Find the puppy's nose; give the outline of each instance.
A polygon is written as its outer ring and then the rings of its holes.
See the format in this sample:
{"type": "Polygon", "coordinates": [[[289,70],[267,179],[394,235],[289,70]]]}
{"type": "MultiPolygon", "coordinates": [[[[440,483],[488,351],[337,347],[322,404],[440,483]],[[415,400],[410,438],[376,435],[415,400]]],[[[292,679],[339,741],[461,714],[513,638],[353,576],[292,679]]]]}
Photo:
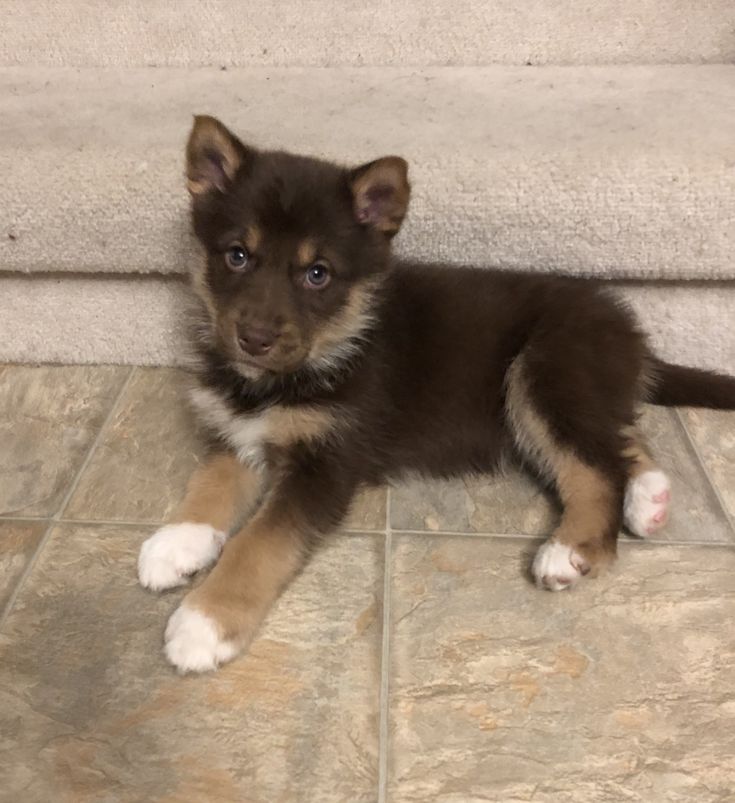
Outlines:
{"type": "Polygon", "coordinates": [[[272,347],[279,334],[273,329],[265,327],[252,327],[238,326],[238,343],[243,350],[252,356],[261,356],[267,353],[272,347]]]}

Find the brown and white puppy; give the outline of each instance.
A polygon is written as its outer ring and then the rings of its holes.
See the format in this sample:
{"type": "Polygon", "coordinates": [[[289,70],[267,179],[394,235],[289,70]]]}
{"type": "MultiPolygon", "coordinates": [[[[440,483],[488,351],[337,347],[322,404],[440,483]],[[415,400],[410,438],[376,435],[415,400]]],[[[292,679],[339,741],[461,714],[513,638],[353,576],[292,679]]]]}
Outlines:
{"type": "Polygon", "coordinates": [[[735,408],[735,378],[663,363],[653,355],[630,312],[595,284],[568,279],[393,261],[389,246],[405,215],[410,194],[405,160],[392,156],[352,169],[306,157],[249,148],[211,117],[196,117],[186,152],[195,231],[208,256],[192,277],[199,304],[195,406],[220,445],[194,477],[177,518],[144,542],[138,563],[141,584],[157,591],[185,583],[188,576],[214,563],[213,571],[188,595],[169,621],[165,637],[167,658],[181,671],[209,671],[247,647],[268,609],[323,536],[340,524],[357,489],[410,471],[442,476],[492,471],[507,453],[524,458],[555,491],[563,508],[559,525],[535,557],[531,571],[540,587],[559,591],[600,570],[615,556],[617,535],[622,523],[642,537],[664,525],[669,499],[669,481],[652,459],[636,429],[636,406],[642,401],[735,408]],[[235,527],[247,510],[251,513],[243,527],[235,527]]]}

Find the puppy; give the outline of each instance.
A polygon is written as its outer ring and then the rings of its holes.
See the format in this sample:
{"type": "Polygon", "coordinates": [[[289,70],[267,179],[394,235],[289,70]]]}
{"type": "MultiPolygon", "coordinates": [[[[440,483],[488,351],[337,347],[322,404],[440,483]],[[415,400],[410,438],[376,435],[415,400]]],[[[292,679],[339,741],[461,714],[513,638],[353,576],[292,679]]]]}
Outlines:
{"type": "Polygon", "coordinates": [[[411,471],[444,478],[467,472],[491,472],[507,454],[519,455],[554,489],[563,508],[559,524],[533,560],[532,572],[539,587],[558,592],[599,571],[615,557],[617,534],[622,524],[639,537],[651,534],[666,522],[670,483],[654,461],[635,425],[639,402],[735,408],[735,378],[665,363],[653,354],[630,312],[595,284],[579,280],[394,261],[389,247],[406,214],[409,196],[406,161],[393,155],[350,170],[321,160],[248,147],[212,117],[197,117],[187,145],[187,170],[194,229],[208,256],[191,277],[198,307],[194,345],[197,361],[192,402],[218,445],[193,478],[176,520],[145,541],[139,557],[139,581],[155,592],[185,583],[190,575],[215,563],[213,570],[186,598],[170,619],[165,634],[165,653],[181,672],[211,670],[246,648],[273,602],[324,537],[341,523],[357,490],[411,471]]]}

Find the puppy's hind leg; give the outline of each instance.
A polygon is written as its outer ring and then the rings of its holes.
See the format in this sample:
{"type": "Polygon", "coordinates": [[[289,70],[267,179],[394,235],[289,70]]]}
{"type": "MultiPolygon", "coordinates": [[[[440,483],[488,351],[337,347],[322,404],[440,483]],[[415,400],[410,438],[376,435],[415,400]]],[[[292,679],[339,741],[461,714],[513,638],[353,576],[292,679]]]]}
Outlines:
{"type": "Polygon", "coordinates": [[[594,575],[615,558],[617,535],[621,521],[624,481],[624,460],[621,455],[607,454],[608,459],[593,463],[583,458],[570,442],[563,442],[556,436],[550,415],[541,411],[530,393],[526,362],[522,355],[514,361],[506,376],[506,417],[512,433],[520,452],[530,460],[556,488],[563,508],[560,523],[547,542],[541,546],[532,564],[532,574],[539,587],[557,591],[570,587],[587,574],[594,575]]]}
{"type": "Polygon", "coordinates": [[[627,482],[624,501],[624,524],[631,533],[643,538],[653,535],[666,524],[671,494],[669,478],[654,461],[639,434],[632,428],[625,433],[627,443],[623,453],[629,461],[627,482]]]}

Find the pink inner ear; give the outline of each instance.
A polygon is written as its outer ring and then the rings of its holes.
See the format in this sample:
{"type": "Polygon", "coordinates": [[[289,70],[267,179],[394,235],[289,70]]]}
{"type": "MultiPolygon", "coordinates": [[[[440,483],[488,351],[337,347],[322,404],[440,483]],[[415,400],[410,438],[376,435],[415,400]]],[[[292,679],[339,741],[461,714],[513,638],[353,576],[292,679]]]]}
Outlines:
{"type": "Polygon", "coordinates": [[[211,148],[206,148],[203,153],[203,157],[202,172],[206,181],[224,193],[228,179],[224,158],[222,154],[211,148]]]}
{"type": "Polygon", "coordinates": [[[366,223],[377,222],[387,214],[395,191],[392,186],[385,184],[377,184],[366,188],[363,194],[357,214],[358,220],[362,223],[366,223]]]}

